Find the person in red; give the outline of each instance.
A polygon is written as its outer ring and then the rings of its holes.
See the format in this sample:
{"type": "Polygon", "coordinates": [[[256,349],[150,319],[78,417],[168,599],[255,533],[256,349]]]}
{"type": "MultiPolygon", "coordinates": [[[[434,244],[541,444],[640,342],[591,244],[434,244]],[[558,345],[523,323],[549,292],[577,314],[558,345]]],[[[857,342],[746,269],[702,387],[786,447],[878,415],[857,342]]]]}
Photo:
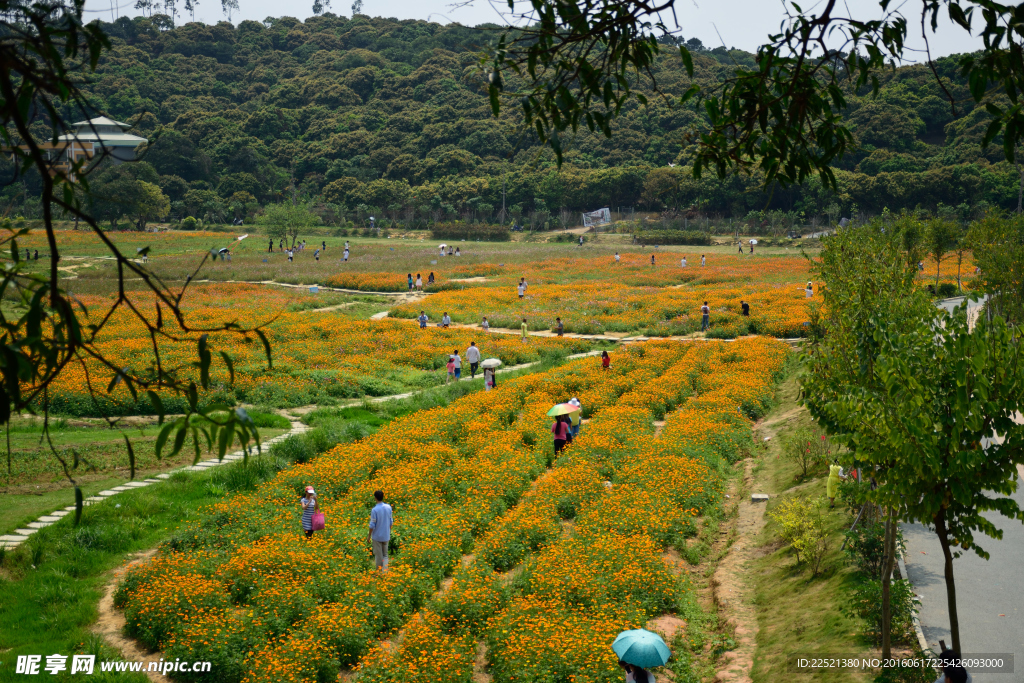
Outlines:
{"type": "Polygon", "coordinates": [[[610,358],[607,351],[602,351],[601,359],[602,365],[602,370],[608,370],[610,367],[610,358]]]}
{"type": "Polygon", "coordinates": [[[554,451],[557,455],[564,447],[568,437],[568,425],[561,415],[558,415],[551,429],[554,439],[554,451]]]}

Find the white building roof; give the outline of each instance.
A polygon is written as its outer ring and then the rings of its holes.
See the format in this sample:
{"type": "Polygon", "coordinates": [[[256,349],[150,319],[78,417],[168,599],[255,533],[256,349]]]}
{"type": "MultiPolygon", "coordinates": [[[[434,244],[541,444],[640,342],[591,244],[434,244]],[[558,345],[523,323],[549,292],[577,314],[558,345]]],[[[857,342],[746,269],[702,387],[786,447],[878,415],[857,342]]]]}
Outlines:
{"type": "Polygon", "coordinates": [[[99,117],[86,121],[82,121],[72,124],[77,132],[60,135],[60,140],[68,142],[74,141],[83,142],[96,142],[106,147],[136,147],[143,143],[148,142],[146,138],[123,132],[131,126],[126,123],[116,121],[106,117],[99,117]]]}
{"type": "Polygon", "coordinates": [[[129,124],[113,120],[105,116],[101,116],[90,120],[77,122],[71,125],[77,128],[87,128],[91,126],[95,127],[106,126],[117,126],[123,130],[131,127],[129,124]]]}

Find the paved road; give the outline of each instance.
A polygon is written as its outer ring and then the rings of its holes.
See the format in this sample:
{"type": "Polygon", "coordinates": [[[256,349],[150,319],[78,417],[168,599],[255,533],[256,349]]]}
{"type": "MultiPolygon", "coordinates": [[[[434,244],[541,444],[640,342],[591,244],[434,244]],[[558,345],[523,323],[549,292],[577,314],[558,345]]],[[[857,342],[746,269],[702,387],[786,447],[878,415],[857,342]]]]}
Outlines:
{"type": "MultiPolygon", "coordinates": [[[[1015,674],[994,674],[972,673],[973,683],[1024,683],[1024,564],[1024,524],[991,513],[988,518],[1004,532],[1003,541],[998,541],[982,536],[981,545],[992,555],[988,562],[971,552],[962,556],[953,563],[962,646],[965,653],[988,653],[1011,652],[1015,654],[1015,674]]],[[[951,643],[941,548],[934,531],[917,524],[903,526],[907,547],[907,572],[922,602],[920,617],[926,641],[938,653],[938,639],[951,643]]],[[[1012,497],[1024,508],[1024,490],[1018,490],[1012,497]]],[[[1019,467],[1020,473],[1024,479],[1024,467],[1019,467]]]]}

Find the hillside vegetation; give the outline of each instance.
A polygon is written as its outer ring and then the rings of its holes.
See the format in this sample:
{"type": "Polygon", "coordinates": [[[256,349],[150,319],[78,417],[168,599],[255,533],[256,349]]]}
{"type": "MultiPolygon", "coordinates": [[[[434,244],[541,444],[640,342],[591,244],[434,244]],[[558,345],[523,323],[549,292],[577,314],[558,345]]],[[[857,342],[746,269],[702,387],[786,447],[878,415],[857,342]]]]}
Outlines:
{"type": "MultiPolygon", "coordinates": [[[[313,202],[328,224],[363,219],[372,212],[409,224],[493,219],[502,205],[502,191],[514,218],[553,227],[573,213],[605,206],[657,210],[669,208],[736,217],[767,208],[804,213],[808,220],[856,213],[955,205],[1016,207],[1019,175],[1004,159],[998,142],[983,153],[980,143],[989,115],[971,101],[953,58],[939,59],[936,69],[959,102],[954,113],[927,66],[906,66],[885,74],[877,99],[868,92],[850,92],[847,115],[861,147],[838,168],[839,196],[824,191],[816,181],[794,189],[762,188],[759,177],[693,180],[688,168],[683,134],[701,121],[701,113],[653,97],[649,106],[631,104],[610,139],[582,130],[568,145],[565,164],[559,170],[530,129],[524,129],[518,105],[507,106],[498,120],[492,116],[479,66],[479,52],[497,29],[358,16],[347,18],[326,14],[303,22],[287,17],[210,26],[191,22],[172,29],[166,16],[124,18],[105,26],[113,41],[88,89],[99,108],[115,118],[133,123],[140,135],[161,134],[145,157],[156,171],[141,179],[156,185],[169,197],[171,218],[192,216],[216,223],[252,215],[265,205],[296,197],[313,202]]],[[[695,79],[706,84],[727,77],[736,64],[751,64],[754,56],[739,50],[705,49],[691,39],[697,50],[695,79]]],[[[654,73],[662,89],[681,93],[689,83],[677,53],[666,44],[654,73]]],[[[20,182],[4,189],[8,202],[25,202],[20,182]]]]}

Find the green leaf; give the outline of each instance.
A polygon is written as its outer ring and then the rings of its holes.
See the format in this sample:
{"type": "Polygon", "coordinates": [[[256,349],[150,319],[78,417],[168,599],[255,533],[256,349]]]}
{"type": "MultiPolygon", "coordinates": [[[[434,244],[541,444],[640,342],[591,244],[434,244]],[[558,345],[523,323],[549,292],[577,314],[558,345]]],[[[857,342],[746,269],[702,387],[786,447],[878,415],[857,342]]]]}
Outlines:
{"type": "Polygon", "coordinates": [[[266,336],[261,329],[256,329],[255,332],[260,339],[263,344],[268,363],[268,369],[272,369],[272,365],[271,346],[266,336]]]}
{"type": "Polygon", "coordinates": [[[131,443],[127,435],[123,434],[124,439],[128,453],[130,469],[130,480],[134,480],[135,472],[135,456],[133,448],[131,443]]]}

